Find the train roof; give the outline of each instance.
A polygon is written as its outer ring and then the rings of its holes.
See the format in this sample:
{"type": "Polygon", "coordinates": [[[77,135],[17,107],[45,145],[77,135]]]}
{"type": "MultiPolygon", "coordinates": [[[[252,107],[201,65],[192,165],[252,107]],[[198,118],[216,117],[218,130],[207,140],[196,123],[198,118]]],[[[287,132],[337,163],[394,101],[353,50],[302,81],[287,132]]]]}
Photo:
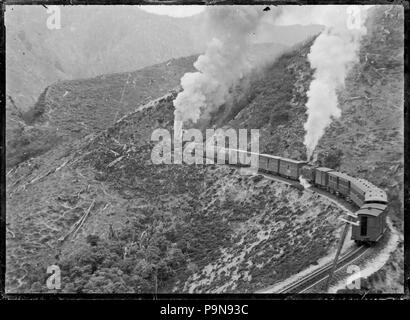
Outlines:
{"type": "Polygon", "coordinates": [[[356,213],[358,216],[365,215],[377,217],[381,214],[383,213],[383,211],[372,207],[368,207],[363,209],[364,208],[359,209],[356,213]]]}
{"type": "Polygon", "coordinates": [[[317,168],[316,169],[316,170],[324,172],[327,172],[334,171],[334,169],[332,169],[324,167],[319,167],[317,168]]]}
{"type": "Polygon", "coordinates": [[[329,176],[330,175],[341,178],[351,181],[350,180],[353,178],[348,175],[347,174],[336,171],[331,171],[333,172],[329,172],[329,176]]]}
{"type": "Polygon", "coordinates": [[[367,190],[365,194],[365,202],[378,201],[387,202],[387,195],[385,191],[376,187],[377,188],[372,188],[367,190]]]}
{"type": "Polygon", "coordinates": [[[251,154],[260,155],[259,153],[255,153],[250,151],[241,149],[228,148],[220,147],[228,151],[232,151],[246,153],[251,154]]]}
{"type": "Polygon", "coordinates": [[[362,209],[366,209],[371,208],[376,209],[382,211],[384,211],[385,210],[387,206],[386,204],[372,203],[367,203],[369,204],[365,204],[360,208],[362,209]]]}
{"type": "Polygon", "coordinates": [[[283,159],[279,156],[275,156],[267,154],[260,154],[260,156],[261,156],[274,159],[278,160],[279,159],[283,159]]]}
{"type": "Polygon", "coordinates": [[[307,161],[295,160],[286,158],[282,158],[281,156],[280,160],[283,161],[296,164],[303,164],[307,163],[307,161]]]}
{"type": "Polygon", "coordinates": [[[352,178],[351,181],[354,185],[361,189],[365,191],[369,189],[371,189],[378,188],[370,182],[364,179],[358,178],[352,178]]]}

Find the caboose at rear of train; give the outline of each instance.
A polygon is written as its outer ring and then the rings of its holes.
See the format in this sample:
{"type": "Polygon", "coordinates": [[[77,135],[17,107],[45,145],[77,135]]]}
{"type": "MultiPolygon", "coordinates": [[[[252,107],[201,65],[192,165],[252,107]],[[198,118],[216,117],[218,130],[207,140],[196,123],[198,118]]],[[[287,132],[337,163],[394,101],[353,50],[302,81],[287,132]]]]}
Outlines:
{"type": "Polygon", "coordinates": [[[351,239],[359,244],[366,243],[374,243],[380,240],[386,230],[387,200],[387,193],[366,180],[352,177],[344,173],[341,173],[329,168],[309,166],[302,167],[302,174],[313,184],[317,187],[338,195],[355,204],[359,209],[355,214],[357,217],[357,225],[352,225],[352,234],[351,239]]]}
{"type": "Polygon", "coordinates": [[[378,204],[370,203],[371,204],[366,204],[362,207],[356,212],[358,218],[359,226],[352,225],[352,239],[357,243],[371,243],[379,241],[382,236],[386,230],[386,205],[382,204],[378,204]]]}

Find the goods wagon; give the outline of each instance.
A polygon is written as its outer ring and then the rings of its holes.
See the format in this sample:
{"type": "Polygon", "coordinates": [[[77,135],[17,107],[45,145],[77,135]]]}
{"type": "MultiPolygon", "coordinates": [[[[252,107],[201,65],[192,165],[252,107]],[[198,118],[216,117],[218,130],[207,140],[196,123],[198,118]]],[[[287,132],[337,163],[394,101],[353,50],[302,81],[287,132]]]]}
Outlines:
{"type": "Polygon", "coordinates": [[[370,203],[362,206],[356,213],[358,217],[359,226],[352,225],[352,234],[351,238],[358,243],[368,243],[377,242],[381,238],[384,233],[386,229],[386,210],[387,206],[384,204],[377,204],[370,203]]]}
{"type": "Polygon", "coordinates": [[[344,196],[349,196],[350,190],[350,181],[351,177],[343,173],[342,173],[334,171],[328,173],[329,178],[328,182],[328,186],[330,191],[334,192],[339,193],[344,196]]]}
{"type": "Polygon", "coordinates": [[[350,199],[359,207],[360,207],[364,204],[365,200],[365,196],[366,192],[370,186],[370,185],[366,180],[353,178],[352,180],[351,178],[350,191],[350,199]]]}
{"type": "Polygon", "coordinates": [[[376,203],[387,204],[387,195],[382,189],[378,188],[368,181],[363,179],[351,178],[350,197],[355,204],[360,207],[366,203],[376,203]]]}
{"type": "Polygon", "coordinates": [[[279,175],[296,180],[298,180],[301,173],[301,169],[307,162],[303,161],[291,160],[293,159],[280,158],[279,163],[279,175]]]}
{"type": "Polygon", "coordinates": [[[334,171],[333,169],[322,167],[318,167],[320,168],[316,168],[315,173],[315,178],[314,183],[319,186],[322,187],[327,188],[329,179],[328,173],[334,171]]]}
{"type": "Polygon", "coordinates": [[[279,166],[281,159],[281,157],[278,157],[269,155],[265,155],[268,159],[268,171],[273,173],[278,174],[279,172],[279,166]]]}
{"type": "Polygon", "coordinates": [[[268,172],[268,157],[265,157],[267,156],[261,154],[259,158],[259,170],[266,172],[268,172]]]}
{"type": "Polygon", "coordinates": [[[259,167],[259,169],[264,169],[260,167],[261,165],[264,166],[266,165],[260,161],[260,160],[262,156],[260,154],[248,151],[237,149],[226,149],[228,154],[225,157],[227,165],[228,164],[234,164],[240,166],[251,166],[252,156],[254,156],[256,160],[255,166],[259,166],[259,167]]]}

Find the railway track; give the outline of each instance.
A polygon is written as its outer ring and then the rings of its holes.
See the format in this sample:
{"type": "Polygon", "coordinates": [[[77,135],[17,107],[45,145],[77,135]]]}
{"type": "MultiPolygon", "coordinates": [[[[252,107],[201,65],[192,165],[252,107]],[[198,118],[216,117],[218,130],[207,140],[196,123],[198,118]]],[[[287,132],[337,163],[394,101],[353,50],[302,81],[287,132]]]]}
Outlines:
{"type": "MultiPolygon", "coordinates": [[[[329,273],[332,267],[333,260],[317,270],[316,270],[305,277],[294,282],[278,291],[277,293],[305,293],[312,288],[322,283],[328,279],[329,273]]],[[[346,253],[340,257],[336,268],[335,273],[336,273],[343,268],[349,264],[354,262],[366,253],[369,247],[364,246],[360,246],[346,253]]]]}
{"type": "MultiPolygon", "coordinates": [[[[325,283],[329,276],[329,274],[333,264],[333,258],[332,261],[311,273],[279,290],[277,293],[305,293],[314,287],[325,283]]],[[[343,254],[339,259],[335,270],[335,274],[343,268],[357,260],[366,253],[369,248],[363,245],[353,249],[348,252],[343,254]]],[[[283,177],[266,173],[258,173],[266,178],[297,187],[303,187],[299,185],[299,183],[283,177]]],[[[343,205],[332,197],[324,193],[323,190],[312,187],[309,190],[316,192],[334,202],[348,211],[351,211],[344,205],[343,205]]]]}

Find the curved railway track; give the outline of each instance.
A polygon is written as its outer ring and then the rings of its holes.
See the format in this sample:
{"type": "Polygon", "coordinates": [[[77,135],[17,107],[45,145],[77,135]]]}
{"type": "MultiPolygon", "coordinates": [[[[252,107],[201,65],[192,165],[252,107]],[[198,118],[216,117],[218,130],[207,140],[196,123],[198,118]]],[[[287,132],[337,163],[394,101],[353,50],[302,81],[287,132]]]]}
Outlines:
{"type": "MultiPolygon", "coordinates": [[[[297,280],[274,293],[305,293],[312,288],[321,284],[323,285],[328,278],[333,264],[333,258],[330,262],[297,280]]],[[[362,257],[370,248],[362,245],[363,246],[356,247],[340,256],[335,270],[335,274],[342,269],[362,257]]],[[[300,183],[283,177],[263,172],[259,172],[258,174],[266,178],[287,184],[296,187],[300,187],[305,189],[300,183]]],[[[326,194],[323,190],[311,186],[310,190],[317,193],[335,203],[346,211],[350,211],[348,207],[333,197],[326,194]]],[[[257,292],[265,292],[266,289],[257,292]]]]}
{"type": "MultiPolygon", "coordinates": [[[[276,293],[306,293],[310,289],[322,283],[328,279],[329,273],[332,267],[333,260],[325,265],[316,270],[304,277],[286,286],[276,293]]],[[[366,253],[369,248],[365,246],[357,247],[341,256],[339,259],[335,272],[336,273],[343,268],[353,262],[357,260],[366,253]]]]}

